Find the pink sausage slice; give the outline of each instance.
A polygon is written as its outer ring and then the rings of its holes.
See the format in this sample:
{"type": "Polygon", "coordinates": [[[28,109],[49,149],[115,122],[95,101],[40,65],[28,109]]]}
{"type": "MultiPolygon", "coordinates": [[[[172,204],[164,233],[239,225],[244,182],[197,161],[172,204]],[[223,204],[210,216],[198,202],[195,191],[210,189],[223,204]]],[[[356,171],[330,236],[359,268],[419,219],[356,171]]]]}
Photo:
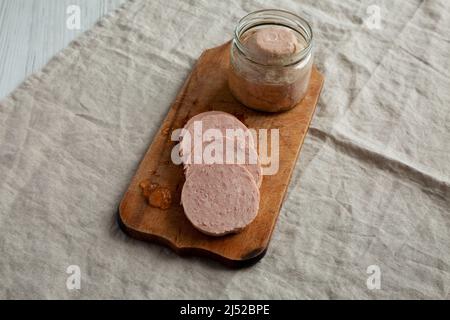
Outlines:
{"type": "Polygon", "coordinates": [[[198,166],[194,166],[182,189],[181,200],[186,216],[196,229],[204,233],[213,236],[220,236],[231,233],[239,232],[253,221],[258,213],[260,196],[258,188],[249,172],[243,166],[237,165],[202,165],[198,166]]]}
{"type": "Polygon", "coordinates": [[[227,152],[231,152],[230,157],[234,155],[233,160],[230,164],[239,164],[246,168],[252,176],[259,189],[260,185],[261,187],[263,177],[261,165],[259,161],[258,155],[254,148],[236,139],[223,138],[220,144],[214,141],[207,145],[209,146],[216,143],[217,147],[215,150],[223,152],[217,158],[209,159],[202,159],[205,161],[201,164],[185,164],[185,174],[187,178],[190,175],[194,166],[217,164],[227,164],[227,152]],[[212,160],[219,160],[216,162],[210,161],[212,160]]]}
{"type": "Polygon", "coordinates": [[[210,115],[223,115],[228,116],[231,114],[221,111],[216,111],[212,110],[214,111],[209,111],[197,114],[189,119],[184,126],[184,128],[188,128],[192,125],[194,121],[199,121],[204,117],[210,115]]]}
{"type": "Polygon", "coordinates": [[[203,139],[201,135],[210,129],[216,129],[220,131],[223,136],[226,136],[226,130],[230,129],[234,130],[239,129],[244,133],[245,139],[251,146],[255,145],[253,138],[248,128],[240,121],[232,115],[224,112],[216,111],[211,111],[207,112],[201,113],[191,118],[186,124],[184,128],[190,133],[190,141],[186,141],[185,137],[181,135],[180,149],[179,147],[180,152],[186,156],[190,154],[194,146],[194,134],[196,134],[194,126],[196,122],[201,122],[202,126],[202,132],[197,136],[199,142],[203,139]]]}

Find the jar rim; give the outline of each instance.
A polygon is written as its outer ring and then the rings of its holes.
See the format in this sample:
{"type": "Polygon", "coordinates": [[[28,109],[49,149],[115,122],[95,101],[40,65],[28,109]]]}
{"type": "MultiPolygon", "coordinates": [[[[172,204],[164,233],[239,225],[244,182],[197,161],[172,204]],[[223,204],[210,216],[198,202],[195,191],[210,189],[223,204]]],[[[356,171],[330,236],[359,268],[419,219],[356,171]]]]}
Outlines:
{"type": "Polygon", "coordinates": [[[240,19],[234,30],[234,42],[237,48],[247,59],[256,64],[270,66],[290,66],[298,63],[308,56],[312,49],[313,43],[313,31],[308,21],[300,16],[289,11],[278,9],[262,9],[249,13],[240,19]],[[298,33],[302,36],[306,43],[306,47],[293,55],[290,62],[286,64],[263,64],[251,58],[251,54],[243,44],[241,41],[241,37],[244,33],[253,28],[262,25],[276,25],[289,28],[298,33]]]}

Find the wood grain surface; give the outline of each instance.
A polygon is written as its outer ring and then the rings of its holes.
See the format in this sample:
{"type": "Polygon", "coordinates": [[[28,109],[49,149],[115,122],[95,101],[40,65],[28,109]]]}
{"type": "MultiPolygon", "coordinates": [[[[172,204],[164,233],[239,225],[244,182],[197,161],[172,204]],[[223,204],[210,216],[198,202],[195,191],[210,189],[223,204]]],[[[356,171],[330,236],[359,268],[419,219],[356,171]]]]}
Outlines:
{"type": "Polygon", "coordinates": [[[39,70],[57,53],[64,48],[79,35],[93,26],[98,19],[116,9],[127,0],[0,0],[0,99],[4,97],[22,82],[26,77],[39,70]],[[72,5],[80,6],[80,29],[74,29],[68,28],[66,22],[70,16],[67,12],[67,8],[72,5]]]}
{"type": "Polygon", "coordinates": [[[227,81],[227,73],[229,62],[229,43],[207,50],[203,53],[175,100],[151,145],[144,157],[121,202],[119,210],[119,221],[124,231],[133,237],[140,239],[160,242],[170,247],[180,254],[200,254],[212,257],[233,266],[242,266],[256,262],[265,254],[301,147],[318,100],[324,79],[315,67],[312,72],[310,88],[306,97],[298,106],[288,112],[273,114],[254,111],[245,107],[235,100],[229,91],[227,81]],[[220,237],[207,236],[196,230],[185,217],[180,201],[181,190],[184,182],[184,176],[182,166],[174,164],[171,160],[171,152],[175,142],[171,141],[171,133],[174,129],[181,128],[190,117],[207,110],[219,110],[234,114],[250,128],[279,129],[280,140],[279,159],[279,169],[277,174],[265,176],[261,188],[260,210],[255,220],[243,231],[237,234],[220,237]],[[169,209],[164,210],[150,206],[143,195],[139,183],[148,180],[170,190],[172,197],[172,204],[169,209]]]}

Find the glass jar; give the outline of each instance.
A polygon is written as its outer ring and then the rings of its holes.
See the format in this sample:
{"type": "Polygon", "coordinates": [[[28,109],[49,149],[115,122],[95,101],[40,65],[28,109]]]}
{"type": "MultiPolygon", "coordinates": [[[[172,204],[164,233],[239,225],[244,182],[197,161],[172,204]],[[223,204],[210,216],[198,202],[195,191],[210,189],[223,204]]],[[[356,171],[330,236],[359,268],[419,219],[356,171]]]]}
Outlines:
{"type": "Polygon", "coordinates": [[[306,20],[292,13],[281,10],[260,10],[249,14],[242,18],[235,29],[234,36],[231,47],[230,65],[228,79],[230,89],[234,97],[249,108],[269,112],[285,111],[294,107],[305,97],[309,84],[313,60],[313,36],[311,27],[306,20]]]}

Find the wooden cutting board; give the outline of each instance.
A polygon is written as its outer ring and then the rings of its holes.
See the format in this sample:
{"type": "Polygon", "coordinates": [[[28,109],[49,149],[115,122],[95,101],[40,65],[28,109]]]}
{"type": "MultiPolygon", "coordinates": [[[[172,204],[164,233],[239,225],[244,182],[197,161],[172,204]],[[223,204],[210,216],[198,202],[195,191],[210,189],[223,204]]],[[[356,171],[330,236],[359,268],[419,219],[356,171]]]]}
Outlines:
{"type": "Polygon", "coordinates": [[[245,107],[234,99],[229,91],[227,83],[227,71],[229,64],[230,42],[221,46],[207,50],[201,55],[196,65],[176,98],[158,132],[143,159],[120,204],[119,213],[119,224],[126,233],[133,237],[144,240],[154,241],[167,245],[180,254],[197,254],[212,257],[232,266],[241,266],[250,265],[262,258],[266,251],[279,214],[296,161],[315,109],[325,79],[314,66],[309,91],[303,101],[296,108],[283,113],[273,114],[254,111],[245,107]],[[184,182],[183,166],[174,164],[171,160],[171,152],[175,142],[171,141],[171,132],[175,129],[183,127],[189,118],[199,113],[210,110],[219,110],[234,114],[250,128],[279,129],[279,169],[277,174],[265,176],[261,188],[260,207],[258,215],[254,221],[240,233],[221,237],[213,237],[205,235],[195,229],[185,217],[180,201],[181,190],[184,182]],[[170,193],[172,198],[172,205],[165,210],[149,205],[139,184],[144,181],[149,181],[156,184],[170,193]]]}

